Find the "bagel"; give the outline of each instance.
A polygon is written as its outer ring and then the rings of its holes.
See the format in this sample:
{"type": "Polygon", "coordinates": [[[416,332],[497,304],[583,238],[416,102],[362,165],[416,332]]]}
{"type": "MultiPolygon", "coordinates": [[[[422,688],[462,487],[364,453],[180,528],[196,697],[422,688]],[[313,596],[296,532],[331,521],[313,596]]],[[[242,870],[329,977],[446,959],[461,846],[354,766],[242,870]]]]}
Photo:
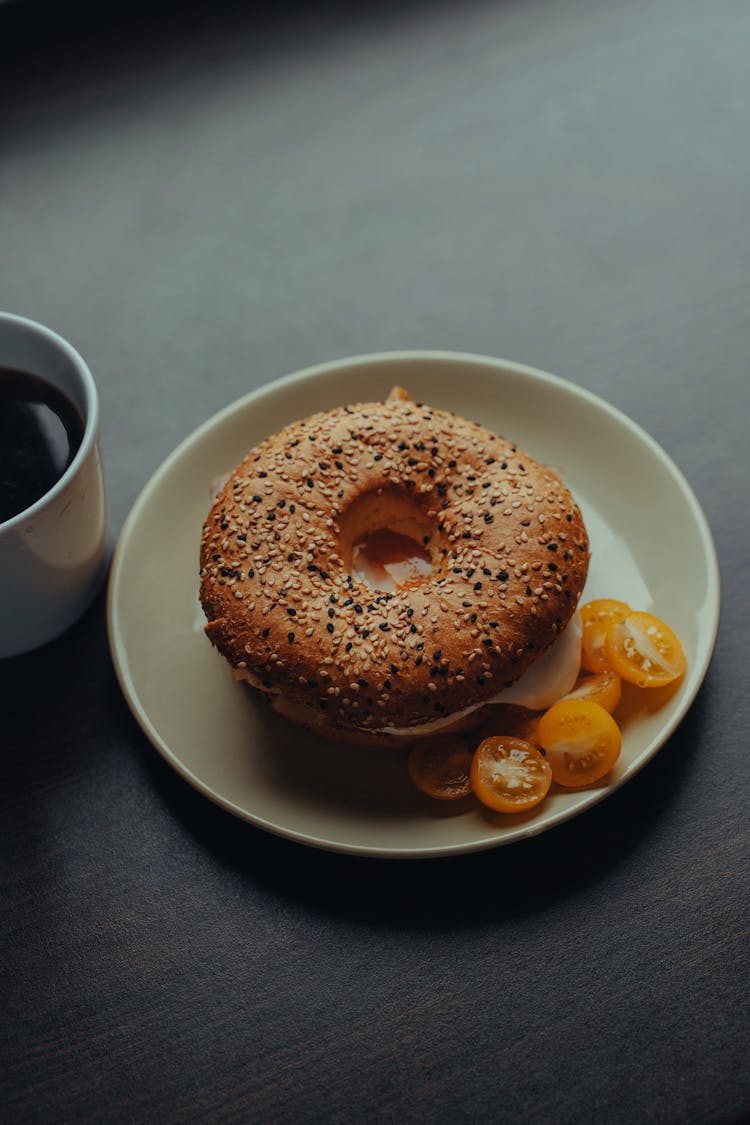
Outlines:
{"type": "Polygon", "coordinates": [[[410,401],[402,391],[383,402],[344,406],[292,423],[251,450],[218,492],[203,528],[200,553],[200,598],[207,619],[206,636],[231,664],[235,676],[262,692],[286,717],[331,736],[357,742],[404,742],[438,728],[456,729],[482,719],[482,707],[515,681],[554,644],[573,616],[585,583],[589,561],[589,542],[581,511],[557,473],[520,450],[513,442],[455,414],[410,401]],[[407,580],[386,589],[369,586],[355,564],[369,537],[385,536],[413,548],[407,580]]]}

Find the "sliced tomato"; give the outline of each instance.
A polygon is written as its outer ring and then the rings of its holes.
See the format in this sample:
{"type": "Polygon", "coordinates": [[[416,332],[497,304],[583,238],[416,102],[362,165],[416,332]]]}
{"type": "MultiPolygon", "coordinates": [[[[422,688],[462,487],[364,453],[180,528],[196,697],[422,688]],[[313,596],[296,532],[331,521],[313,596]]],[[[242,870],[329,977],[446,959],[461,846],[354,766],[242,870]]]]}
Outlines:
{"type": "Polygon", "coordinates": [[[453,734],[438,734],[416,742],[411,747],[408,758],[408,772],[413,783],[424,793],[439,800],[454,800],[468,796],[472,791],[470,776],[472,760],[472,751],[465,740],[453,734]]]}
{"type": "Polygon", "coordinates": [[[636,612],[628,615],[621,621],[612,625],[606,636],[606,653],[608,661],[623,679],[640,687],[662,687],[680,678],[686,670],[686,659],[681,643],[673,631],[660,619],[648,613],[636,612]]]}
{"type": "Polygon", "coordinates": [[[511,737],[494,736],[484,740],[475,751],[471,767],[471,784],[476,795],[483,804],[497,811],[509,813],[525,811],[541,802],[549,790],[552,778],[550,767],[538,749],[529,742],[511,737]]]}
{"type": "Polygon", "coordinates": [[[584,699],[573,699],[558,702],[543,715],[539,725],[539,740],[551,769],[553,779],[564,787],[576,787],[589,784],[602,778],[610,771],[620,755],[622,741],[620,729],[610,714],[598,704],[584,699]]]}
{"type": "Polygon", "coordinates": [[[621,677],[613,670],[606,670],[599,673],[591,674],[584,674],[580,676],[572,690],[561,699],[565,700],[582,699],[597,703],[606,710],[609,714],[613,714],[621,698],[621,677]]]}
{"type": "Polygon", "coordinates": [[[610,667],[605,645],[607,633],[612,624],[623,621],[631,611],[627,603],[613,599],[598,599],[589,602],[581,607],[580,614],[582,625],[582,644],[581,661],[582,667],[592,672],[601,672],[610,667]]]}
{"type": "Polygon", "coordinates": [[[511,736],[535,744],[538,724],[541,712],[532,711],[518,705],[510,704],[496,704],[491,706],[491,713],[479,729],[476,737],[478,743],[494,736],[511,736]]]}

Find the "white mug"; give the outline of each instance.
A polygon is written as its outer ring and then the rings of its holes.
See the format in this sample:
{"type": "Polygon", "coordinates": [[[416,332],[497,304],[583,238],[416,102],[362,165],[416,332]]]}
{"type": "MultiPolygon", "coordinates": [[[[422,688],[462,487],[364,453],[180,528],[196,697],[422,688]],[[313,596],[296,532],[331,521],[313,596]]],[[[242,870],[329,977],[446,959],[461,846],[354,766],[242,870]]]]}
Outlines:
{"type": "Polygon", "coordinates": [[[21,317],[0,312],[0,367],[34,375],[53,385],[75,403],[84,425],[82,440],[69,466],[44,495],[0,524],[0,658],[13,656],[41,646],[66,630],[91,603],[102,582],[106,571],[107,535],[104,489],[98,443],[99,409],[95,382],[85,362],[69,343],[45,327],[21,317]]]}

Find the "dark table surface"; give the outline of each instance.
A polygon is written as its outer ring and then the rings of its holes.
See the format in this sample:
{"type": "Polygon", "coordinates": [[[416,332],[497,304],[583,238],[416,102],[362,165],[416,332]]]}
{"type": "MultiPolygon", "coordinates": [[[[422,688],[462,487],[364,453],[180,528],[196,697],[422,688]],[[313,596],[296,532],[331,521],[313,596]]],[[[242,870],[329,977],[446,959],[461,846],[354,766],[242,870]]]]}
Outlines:
{"type": "Polygon", "coordinates": [[[2,900],[0,1115],[10,1121],[734,1121],[748,1112],[748,599],[746,590],[750,320],[750,7],[745,0],[501,0],[405,3],[106,5],[5,5],[0,8],[0,307],[47,323],[78,346],[98,378],[112,541],[143,484],[180,440],[220,407],[278,376],[318,361],[380,349],[426,347],[497,354],[551,370],[614,403],[648,430],[681,467],[702,503],[715,537],[722,573],[723,617],[711,670],[679,732],[632,782],[580,818],[526,843],[456,859],[395,862],[318,852],[265,834],[212,806],[169,769],[141,733],[120,693],[109,657],[103,595],[70,633],[41,651],[2,664],[2,900]]]}

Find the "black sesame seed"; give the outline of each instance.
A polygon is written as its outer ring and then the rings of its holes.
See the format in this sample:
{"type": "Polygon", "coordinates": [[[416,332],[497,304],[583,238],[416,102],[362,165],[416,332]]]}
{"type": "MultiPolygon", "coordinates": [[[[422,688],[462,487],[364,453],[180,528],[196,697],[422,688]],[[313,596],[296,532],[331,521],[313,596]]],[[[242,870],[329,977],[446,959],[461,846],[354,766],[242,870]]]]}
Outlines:
{"type": "Polygon", "coordinates": [[[296,612],[298,611],[292,607],[288,607],[287,612],[289,616],[296,616],[296,612]]]}
{"type": "Polygon", "coordinates": [[[326,626],[328,632],[332,634],[334,632],[334,628],[333,624],[329,622],[326,626]]]}
{"type": "Polygon", "coordinates": [[[380,630],[384,632],[390,631],[389,626],[388,624],[384,622],[379,625],[380,630]]]}
{"type": "Polygon", "coordinates": [[[497,578],[502,582],[507,582],[509,578],[508,572],[504,570],[498,571],[497,578]]]}
{"type": "Polygon", "coordinates": [[[289,644],[293,642],[295,638],[295,636],[294,632],[289,632],[287,635],[289,644]]]}
{"type": "Polygon", "coordinates": [[[319,572],[322,579],[327,580],[330,578],[330,577],[329,573],[321,568],[319,572]]]}
{"type": "Polygon", "coordinates": [[[269,512],[271,513],[267,513],[266,519],[270,521],[274,521],[276,517],[274,512],[269,512]]]}
{"type": "Polygon", "coordinates": [[[552,552],[554,552],[558,550],[558,544],[554,542],[553,542],[549,544],[548,545],[547,549],[552,552]]]}
{"type": "Polygon", "coordinates": [[[261,635],[263,638],[267,638],[270,632],[270,630],[267,626],[262,631],[261,635]]]}
{"type": "Polygon", "coordinates": [[[478,582],[474,583],[473,589],[476,591],[480,590],[482,588],[482,584],[481,581],[476,581],[478,582]]]}
{"type": "Polygon", "coordinates": [[[399,671],[398,667],[395,663],[390,665],[391,672],[395,675],[397,675],[399,671]]]}
{"type": "Polygon", "coordinates": [[[384,683],[384,687],[386,691],[390,691],[392,687],[392,684],[390,680],[385,680],[384,683]]]}
{"type": "Polygon", "coordinates": [[[351,650],[353,646],[351,641],[350,641],[346,643],[345,650],[347,652],[351,651],[351,650]]]}
{"type": "Polygon", "coordinates": [[[282,499],[278,501],[277,507],[282,508],[286,507],[286,500],[282,499]]]}
{"type": "Polygon", "coordinates": [[[417,633],[417,627],[413,624],[411,624],[409,628],[410,628],[410,633],[415,634],[417,633]]]}
{"type": "Polygon", "coordinates": [[[258,474],[260,478],[266,478],[267,476],[267,472],[265,471],[260,471],[259,474],[258,474]]]}

